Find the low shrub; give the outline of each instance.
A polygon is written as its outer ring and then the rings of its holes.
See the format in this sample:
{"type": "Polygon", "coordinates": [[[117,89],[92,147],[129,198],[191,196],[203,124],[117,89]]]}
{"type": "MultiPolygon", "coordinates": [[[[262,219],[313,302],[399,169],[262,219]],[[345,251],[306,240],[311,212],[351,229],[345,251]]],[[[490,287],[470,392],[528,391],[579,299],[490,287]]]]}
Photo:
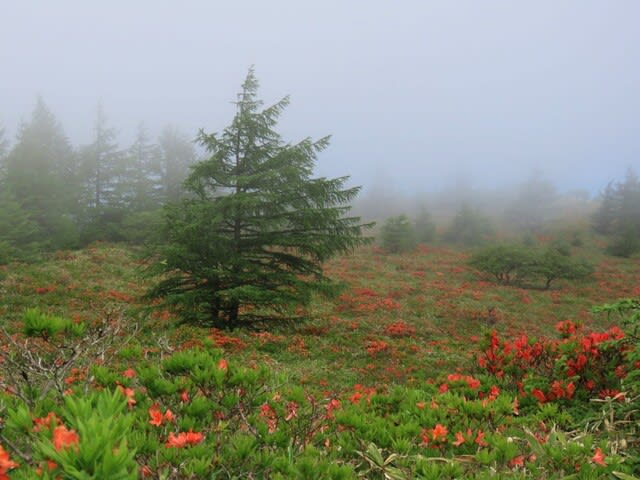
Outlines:
{"type": "Polygon", "coordinates": [[[580,280],[587,278],[593,273],[593,266],[585,260],[570,257],[555,247],[551,247],[543,249],[516,244],[491,246],[475,252],[467,263],[478,271],[492,275],[498,283],[527,285],[523,282],[541,281],[545,289],[549,289],[554,281],[559,279],[580,280]]]}
{"type": "Polygon", "coordinates": [[[490,274],[495,278],[498,283],[505,284],[509,284],[522,279],[526,272],[524,268],[533,262],[534,256],[531,249],[523,245],[495,245],[483,249],[475,253],[468,262],[470,266],[482,272],[490,274]]]}

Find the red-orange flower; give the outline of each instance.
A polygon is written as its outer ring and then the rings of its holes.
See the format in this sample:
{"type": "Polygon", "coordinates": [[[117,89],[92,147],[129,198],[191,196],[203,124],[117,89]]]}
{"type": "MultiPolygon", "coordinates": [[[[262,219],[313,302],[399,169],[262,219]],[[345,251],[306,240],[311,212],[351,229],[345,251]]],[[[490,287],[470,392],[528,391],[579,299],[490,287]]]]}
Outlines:
{"type": "Polygon", "coordinates": [[[336,399],[331,399],[324,407],[326,411],[326,417],[331,420],[334,416],[333,411],[339,409],[341,405],[339,401],[336,399]]]}
{"type": "Polygon", "coordinates": [[[544,393],[539,389],[533,389],[531,393],[540,403],[545,403],[546,401],[546,397],[544,393]]]}
{"type": "Polygon", "coordinates": [[[119,385],[118,384],[118,388],[127,399],[127,403],[129,407],[132,407],[137,403],[135,399],[135,393],[133,389],[119,385]]]}
{"type": "Polygon", "coordinates": [[[55,428],[53,434],[53,444],[55,449],[58,450],[64,449],[75,445],[79,442],[79,438],[77,434],[74,430],[68,430],[64,425],[60,425],[55,428]]]}
{"type": "Polygon", "coordinates": [[[149,408],[148,412],[151,419],[149,422],[151,425],[158,426],[162,425],[163,421],[172,422],[175,420],[175,416],[171,410],[167,409],[163,416],[162,412],[156,403],[155,403],[149,408]]]}
{"type": "Polygon", "coordinates": [[[451,443],[455,446],[459,446],[465,443],[465,439],[462,433],[463,432],[456,432],[455,435],[456,440],[451,443]]]}
{"type": "Polygon", "coordinates": [[[9,470],[19,467],[19,465],[15,462],[9,459],[9,453],[5,451],[3,447],[0,444],[0,480],[7,480],[10,478],[6,475],[9,470]]]}
{"type": "Polygon", "coordinates": [[[596,448],[595,452],[592,458],[591,457],[592,462],[598,465],[602,466],[606,466],[606,464],[604,460],[605,456],[601,449],[602,448],[596,448]]]}
{"type": "Polygon", "coordinates": [[[167,409],[164,415],[164,417],[166,421],[171,422],[175,421],[175,417],[173,413],[170,409],[167,409]]]}
{"type": "Polygon", "coordinates": [[[484,439],[485,434],[481,431],[478,431],[476,437],[474,441],[475,443],[481,446],[488,446],[488,444],[484,439]]]}
{"type": "Polygon", "coordinates": [[[488,395],[489,400],[493,400],[497,399],[500,393],[500,390],[498,386],[494,385],[493,385],[490,390],[489,393],[489,397],[488,395]]]}
{"type": "MultiPolygon", "coordinates": [[[[50,460],[46,460],[47,470],[50,472],[56,469],[58,466],[56,463],[50,460]]],[[[41,467],[37,467],[35,471],[38,476],[42,476],[43,472],[43,468],[41,467]]],[[[0,474],[0,480],[8,480],[8,477],[2,477],[0,474]]]]}
{"type": "Polygon", "coordinates": [[[154,426],[159,426],[162,424],[163,420],[163,415],[161,411],[158,407],[157,404],[153,404],[149,409],[148,412],[151,419],[149,423],[154,426]]]}
{"type": "Polygon", "coordinates": [[[39,432],[43,428],[49,428],[53,425],[54,427],[61,423],[60,419],[53,412],[49,412],[46,417],[37,418],[33,420],[34,424],[34,429],[33,427],[34,432],[39,432]]]}
{"type": "Polygon", "coordinates": [[[446,437],[448,433],[448,429],[444,426],[440,424],[438,424],[431,430],[432,440],[436,442],[439,441],[446,441],[446,437]]]}
{"type": "Polygon", "coordinates": [[[204,439],[204,435],[199,432],[193,432],[191,429],[187,432],[180,432],[176,435],[172,432],[169,433],[168,439],[165,445],[168,448],[174,447],[175,448],[182,448],[189,445],[195,445],[199,443],[204,439]]]}

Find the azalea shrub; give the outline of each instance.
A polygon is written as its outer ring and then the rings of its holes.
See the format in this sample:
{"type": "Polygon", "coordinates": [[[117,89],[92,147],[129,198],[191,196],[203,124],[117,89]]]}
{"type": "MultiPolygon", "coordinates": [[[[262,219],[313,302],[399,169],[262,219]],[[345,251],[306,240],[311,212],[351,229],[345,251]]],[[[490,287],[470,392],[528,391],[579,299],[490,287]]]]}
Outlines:
{"type": "Polygon", "coordinates": [[[615,431],[615,446],[628,457],[627,461],[640,469],[639,455],[638,426],[640,416],[636,406],[640,400],[640,300],[628,299],[592,309],[597,313],[618,314],[621,327],[615,326],[603,331],[587,331],[578,323],[568,320],[558,322],[556,326],[560,338],[545,338],[535,339],[522,335],[514,339],[502,339],[495,330],[488,334],[477,360],[480,368],[496,379],[497,384],[518,394],[522,406],[535,410],[547,406],[562,405],[568,415],[566,424],[571,425],[592,423],[592,430],[599,427],[609,432],[615,431]],[[609,418],[603,419],[599,414],[605,410],[609,418]]]}
{"type": "Polygon", "coordinates": [[[629,371],[639,368],[638,364],[630,360],[629,352],[634,351],[636,341],[617,326],[601,332],[585,332],[579,324],[567,320],[558,323],[557,328],[562,337],[554,339],[547,338],[533,339],[524,334],[512,340],[501,339],[495,330],[490,333],[484,344],[484,349],[478,357],[479,366],[524,397],[533,397],[540,403],[557,400],[587,400],[594,397],[604,398],[613,397],[619,394],[629,371]]]}

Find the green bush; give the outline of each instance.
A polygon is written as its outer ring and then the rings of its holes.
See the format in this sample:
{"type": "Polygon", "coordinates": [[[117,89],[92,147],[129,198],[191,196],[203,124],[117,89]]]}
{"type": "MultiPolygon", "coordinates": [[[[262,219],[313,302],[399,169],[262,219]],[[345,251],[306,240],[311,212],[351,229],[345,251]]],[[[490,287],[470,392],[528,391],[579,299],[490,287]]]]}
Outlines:
{"type": "Polygon", "coordinates": [[[523,281],[543,281],[545,290],[551,287],[552,282],[558,279],[579,280],[589,277],[593,271],[593,266],[583,259],[577,259],[567,256],[565,251],[561,251],[557,248],[537,249],[528,247],[524,245],[513,244],[505,245],[490,246],[476,252],[469,261],[469,265],[482,272],[492,275],[498,283],[507,284],[517,283],[521,285],[523,281]]]}
{"type": "Polygon", "coordinates": [[[47,338],[53,336],[62,331],[70,331],[73,327],[73,322],[70,320],[65,318],[43,314],[39,309],[36,308],[26,309],[23,319],[23,333],[28,337],[36,337],[38,336],[47,338]]]}
{"type": "Polygon", "coordinates": [[[534,259],[534,255],[530,249],[523,245],[495,245],[483,249],[475,253],[469,261],[469,265],[478,270],[493,275],[498,283],[506,284],[510,284],[516,281],[521,281],[526,273],[524,268],[533,263],[534,259]]]}
{"type": "Polygon", "coordinates": [[[381,244],[385,251],[392,253],[399,253],[413,249],[416,244],[416,233],[414,228],[409,219],[406,215],[398,215],[400,216],[391,217],[386,220],[382,227],[381,234],[381,244]]]}
{"type": "Polygon", "coordinates": [[[590,276],[593,272],[593,266],[585,260],[575,259],[562,254],[552,247],[536,254],[533,262],[523,268],[525,276],[530,276],[540,278],[544,281],[544,288],[548,289],[553,281],[557,279],[577,280],[581,280],[590,276]]]}

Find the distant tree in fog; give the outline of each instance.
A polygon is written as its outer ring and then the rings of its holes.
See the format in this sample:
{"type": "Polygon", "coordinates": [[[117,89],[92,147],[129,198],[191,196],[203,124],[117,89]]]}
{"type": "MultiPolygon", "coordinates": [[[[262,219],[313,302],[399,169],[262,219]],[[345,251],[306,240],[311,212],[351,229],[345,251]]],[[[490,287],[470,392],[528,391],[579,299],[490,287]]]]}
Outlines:
{"type": "Polygon", "coordinates": [[[158,145],[151,143],[150,138],[144,124],[140,123],[133,143],[123,157],[124,161],[122,170],[123,178],[122,184],[119,189],[128,208],[133,211],[147,211],[160,207],[161,184],[161,151],[158,145]]]}
{"type": "Polygon", "coordinates": [[[6,174],[6,155],[8,148],[8,142],[5,137],[5,128],[0,128],[0,182],[6,174]]]}
{"type": "Polygon", "coordinates": [[[43,236],[39,227],[31,218],[30,214],[23,209],[6,186],[4,181],[0,181],[0,264],[8,263],[15,258],[21,258],[21,253],[32,252],[43,240],[43,236]]]}
{"type": "Polygon", "coordinates": [[[75,185],[76,163],[76,156],[60,124],[41,98],[38,98],[29,122],[22,125],[18,133],[16,142],[5,160],[5,185],[9,196],[22,212],[26,212],[37,229],[36,235],[41,242],[54,247],[69,246],[76,242],[76,230],[70,214],[74,211],[77,190],[75,185]]]}
{"type": "Polygon", "coordinates": [[[536,172],[525,182],[518,189],[512,204],[506,209],[505,216],[509,226],[517,230],[528,232],[530,233],[540,229],[543,224],[553,218],[558,196],[555,186],[548,180],[543,177],[540,173],[536,172]]]}
{"type": "Polygon", "coordinates": [[[620,203],[619,193],[614,182],[610,181],[605,188],[601,195],[601,200],[599,208],[594,214],[592,218],[592,225],[594,230],[598,233],[606,235],[612,233],[614,229],[614,225],[616,221],[618,206],[620,203]]]}
{"type": "Polygon", "coordinates": [[[455,216],[450,227],[444,235],[444,239],[449,242],[466,246],[471,246],[483,244],[493,232],[493,228],[490,219],[477,209],[473,208],[465,203],[458,211],[455,216]]]}
{"type": "Polygon", "coordinates": [[[381,244],[383,249],[390,253],[401,253],[413,249],[416,244],[416,232],[409,218],[405,214],[397,216],[391,217],[386,220],[382,226],[381,231],[381,244]]]}
{"type": "Polygon", "coordinates": [[[640,180],[633,169],[629,168],[623,181],[614,184],[610,182],[604,190],[599,208],[593,216],[593,227],[597,232],[611,236],[612,240],[608,248],[609,252],[618,256],[629,256],[640,251],[640,180]]]}
{"type": "Polygon", "coordinates": [[[425,207],[421,207],[416,216],[415,221],[415,238],[418,243],[428,243],[434,240],[436,232],[436,225],[433,220],[431,215],[425,207]]]}
{"type": "Polygon", "coordinates": [[[117,185],[121,175],[121,166],[122,154],[116,142],[116,132],[114,128],[108,126],[106,114],[101,104],[97,106],[94,128],[94,141],[82,151],[82,165],[86,191],[86,203],[88,207],[94,210],[94,214],[98,214],[103,208],[118,206],[122,200],[118,196],[117,185]]]}
{"type": "Polygon", "coordinates": [[[38,226],[32,221],[28,212],[24,211],[16,200],[12,192],[9,188],[6,176],[6,156],[8,148],[8,143],[4,137],[4,129],[0,129],[0,264],[6,263],[18,256],[19,251],[19,247],[26,248],[31,248],[38,239],[38,226]]]}
{"type": "Polygon", "coordinates": [[[195,152],[193,144],[177,127],[169,125],[164,128],[158,140],[160,148],[159,167],[160,182],[158,190],[163,202],[169,202],[177,200],[180,196],[182,192],[182,185],[184,181],[189,174],[189,167],[195,162],[195,152]]]}

